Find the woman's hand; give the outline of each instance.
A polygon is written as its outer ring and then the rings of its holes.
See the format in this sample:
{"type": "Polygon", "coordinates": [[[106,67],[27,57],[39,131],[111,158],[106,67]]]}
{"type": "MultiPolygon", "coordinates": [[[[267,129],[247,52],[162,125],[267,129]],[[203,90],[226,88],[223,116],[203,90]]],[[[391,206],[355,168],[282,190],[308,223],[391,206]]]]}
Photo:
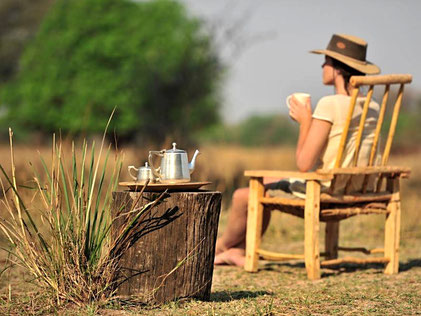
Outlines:
{"type": "Polygon", "coordinates": [[[289,114],[293,120],[297,121],[300,125],[304,123],[310,123],[312,118],[311,102],[310,98],[307,99],[305,104],[302,103],[296,99],[294,95],[293,95],[290,101],[290,109],[289,114]]]}

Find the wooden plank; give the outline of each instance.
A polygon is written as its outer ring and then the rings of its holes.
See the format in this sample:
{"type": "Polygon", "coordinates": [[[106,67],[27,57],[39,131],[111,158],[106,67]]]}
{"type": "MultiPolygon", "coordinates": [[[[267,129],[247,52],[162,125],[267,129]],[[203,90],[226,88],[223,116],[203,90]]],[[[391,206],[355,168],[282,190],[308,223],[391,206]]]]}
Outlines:
{"type": "Polygon", "coordinates": [[[391,74],[387,75],[367,76],[352,76],[350,79],[350,84],[356,87],[363,85],[367,85],[390,84],[402,84],[411,83],[412,81],[412,75],[408,74],[391,74]]]}
{"type": "Polygon", "coordinates": [[[337,168],[341,167],[343,153],[345,146],[348,134],[349,128],[352,118],[357,98],[359,93],[359,89],[358,88],[354,88],[352,92],[351,100],[350,103],[347,116],[341,138],[335,163],[335,168],[337,168]]]}
{"type": "Polygon", "coordinates": [[[369,249],[362,247],[338,247],[339,252],[340,251],[355,252],[362,252],[365,254],[369,254],[384,253],[384,249],[383,248],[379,248],[369,249]]]}
{"type": "Polygon", "coordinates": [[[334,177],[330,174],[320,174],[313,172],[300,172],[290,171],[268,170],[246,170],[244,173],[245,176],[252,177],[262,177],[285,178],[299,178],[305,180],[330,180],[334,177]]]}
{"type": "Polygon", "coordinates": [[[370,167],[356,167],[342,168],[324,169],[320,169],[316,170],[316,174],[325,175],[349,175],[372,174],[405,174],[409,175],[411,171],[410,167],[392,166],[372,166],[370,167]]]}
{"type": "Polygon", "coordinates": [[[320,265],[319,242],[318,238],[319,232],[320,191],[320,183],[310,179],[307,183],[306,189],[305,214],[304,218],[305,224],[305,240],[304,244],[305,252],[305,262],[308,278],[312,280],[320,279],[320,265]]]}
{"type": "Polygon", "coordinates": [[[385,268],[385,274],[393,274],[398,273],[399,267],[399,253],[400,231],[400,219],[401,215],[400,204],[399,178],[388,178],[387,181],[387,189],[392,192],[392,199],[388,205],[388,209],[389,213],[386,217],[385,228],[385,245],[384,243],[385,257],[390,259],[385,268]]]}
{"type": "Polygon", "coordinates": [[[338,178],[335,174],[333,178],[331,181],[329,191],[328,189],[329,194],[333,194],[335,191],[337,180],[338,178]]]}
{"type": "Polygon", "coordinates": [[[377,192],[377,193],[382,191],[383,186],[383,182],[384,176],[382,175],[381,174],[378,178],[375,192],[377,192]]]}
{"type": "Polygon", "coordinates": [[[262,177],[251,177],[249,184],[250,189],[249,193],[249,197],[247,219],[246,244],[246,257],[245,262],[244,269],[249,272],[257,272],[258,268],[258,255],[257,250],[260,246],[262,229],[263,210],[263,206],[260,201],[264,194],[264,186],[262,177]]]}
{"type": "Polygon", "coordinates": [[[346,258],[335,259],[323,261],[321,262],[321,266],[324,267],[338,265],[344,263],[366,264],[375,263],[388,263],[389,259],[385,257],[371,258],[364,259],[351,257],[344,257],[346,258]]]}
{"type": "Polygon", "coordinates": [[[350,175],[350,176],[347,181],[345,188],[344,193],[347,195],[351,193],[352,183],[353,175],[350,175]]]}
{"type": "Polygon", "coordinates": [[[314,172],[299,172],[289,171],[267,170],[246,170],[244,173],[245,176],[252,177],[263,177],[286,178],[299,178],[305,180],[318,180],[323,181],[328,180],[332,180],[335,175],[370,174],[401,174],[406,176],[410,174],[411,170],[409,167],[387,166],[373,166],[371,167],[357,167],[343,168],[323,169],[319,169],[314,172]]]}
{"type": "Polygon", "coordinates": [[[334,203],[345,204],[361,202],[369,202],[388,201],[391,199],[392,195],[388,193],[373,193],[361,194],[361,193],[350,195],[330,195],[326,193],[321,193],[321,203],[334,203]]]}
{"type": "Polygon", "coordinates": [[[119,182],[119,185],[127,187],[131,191],[141,191],[143,188],[145,192],[162,192],[166,190],[171,191],[193,191],[198,189],[205,185],[211,184],[212,183],[207,181],[205,182],[196,182],[174,183],[162,183],[160,182],[156,183],[148,182],[150,183],[142,182],[131,181],[129,182],[119,182]]]}
{"type": "Polygon", "coordinates": [[[305,205],[305,200],[303,199],[297,199],[282,198],[276,197],[263,197],[259,199],[262,204],[272,204],[283,205],[300,206],[304,207],[305,205]]]}
{"type": "Polygon", "coordinates": [[[287,254],[279,253],[268,251],[262,249],[258,249],[258,253],[261,257],[262,259],[272,261],[280,261],[295,260],[304,259],[304,254],[287,254]]]}
{"type": "Polygon", "coordinates": [[[346,215],[350,216],[357,215],[379,214],[388,214],[389,210],[378,208],[363,208],[351,207],[353,208],[349,208],[327,209],[323,209],[321,212],[321,216],[329,216],[342,215],[346,215]]]}
{"type": "Polygon", "coordinates": [[[326,256],[324,256],[328,259],[336,259],[338,256],[338,250],[339,228],[339,221],[329,221],[331,222],[326,222],[325,231],[325,252],[326,256]]]}
{"type": "MultiPolygon", "coordinates": [[[[365,175],[363,181],[361,192],[364,194],[367,192],[368,185],[370,178],[373,175],[365,175]]],[[[375,193],[375,187],[373,188],[372,189],[375,193]]]]}

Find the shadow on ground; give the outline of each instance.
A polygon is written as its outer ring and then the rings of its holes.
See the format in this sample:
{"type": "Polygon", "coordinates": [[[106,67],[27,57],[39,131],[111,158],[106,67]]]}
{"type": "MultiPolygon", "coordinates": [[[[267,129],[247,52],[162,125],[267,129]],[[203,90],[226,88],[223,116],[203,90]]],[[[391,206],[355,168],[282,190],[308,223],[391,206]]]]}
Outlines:
{"type": "Polygon", "coordinates": [[[261,270],[268,271],[277,271],[285,273],[289,273],[290,274],[295,272],[291,270],[282,271],[284,270],[283,268],[301,269],[305,269],[305,267],[304,262],[294,262],[296,263],[288,262],[271,262],[265,264],[263,269],[261,270]]]}
{"type": "MultiPolygon", "coordinates": [[[[338,275],[344,273],[352,273],[357,271],[372,270],[373,273],[383,273],[384,268],[384,264],[375,263],[365,264],[364,265],[358,264],[349,264],[345,263],[340,265],[335,266],[331,266],[328,268],[322,268],[322,277],[327,277],[333,275],[338,275]]],[[[269,271],[276,271],[281,272],[287,274],[291,274],[295,273],[295,270],[301,269],[305,269],[305,266],[303,262],[296,263],[266,263],[262,270],[269,271]],[[289,269],[291,270],[285,270],[285,268],[289,269]]],[[[399,272],[402,272],[410,270],[414,268],[421,267],[421,259],[410,259],[405,262],[400,262],[399,272]]]]}
{"type": "Polygon", "coordinates": [[[421,259],[409,259],[407,262],[403,263],[401,262],[399,267],[399,271],[402,272],[407,271],[413,269],[411,268],[421,267],[421,259]]]}
{"type": "Polygon", "coordinates": [[[252,298],[254,298],[265,295],[272,295],[272,293],[265,291],[219,291],[211,293],[211,295],[209,301],[214,302],[227,302],[237,300],[252,298]]]}

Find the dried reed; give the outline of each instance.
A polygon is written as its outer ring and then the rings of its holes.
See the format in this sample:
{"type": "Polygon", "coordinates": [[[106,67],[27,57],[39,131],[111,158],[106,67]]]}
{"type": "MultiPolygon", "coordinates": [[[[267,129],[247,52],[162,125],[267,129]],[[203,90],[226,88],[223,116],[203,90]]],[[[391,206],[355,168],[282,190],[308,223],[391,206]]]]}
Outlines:
{"type": "Polygon", "coordinates": [[[24,267],[34,276],[40,286],[54,293],[58,304],[65,302],[72,302],[80,305],[92,302],[105,302],[112,298],[121,279],[119,262],[122,255],[134,242],[149,231],[148,222],[143,220],[147,213],[159,202],[163,195],[141,207],[137,207],[137,200],[127,209],[123,206],[116,211],[116,217],[124,219],[123,224],[113,227],[114,221],[110,215],[112,192],[116,190],[122,165],[122,157],[117,153],[112,168],[107,168],[110,149],[104,151],[105,133],[97,156],[95,152],[95,141],[91,146],[89,155],[87,142],[83,141],[81,162],[77,160],[74,143],[72,146],[71,167],[67,169],[61,140],[57,143],[53,136],[52,159],[50,169],[41,157],[43,170],[40,174],[34,167],[33,186],[17,186],[13,146],[13,133],[9,129],[10,139],[11,171],[9,175],[0,164],[7,185],[0,179],[4,197],[1,203],[8,213],[8,218],[1,218],[0,229],[10,243],[10,249],[5,249],[10,253],[11,262],[24,267]],[[31,190],[35,193],[28,204],[24,199],[23,190],[31,190]],[[100,168],[99,160],[105,154],[105,164],[100,168]],[[104,181],[106,175],[111,179],[107,186],[104,181]],[[40,220],[37,220],[37,210],[40,214],[40,220]],[[113,238],[110,237],[113,229],[113,238]]]}

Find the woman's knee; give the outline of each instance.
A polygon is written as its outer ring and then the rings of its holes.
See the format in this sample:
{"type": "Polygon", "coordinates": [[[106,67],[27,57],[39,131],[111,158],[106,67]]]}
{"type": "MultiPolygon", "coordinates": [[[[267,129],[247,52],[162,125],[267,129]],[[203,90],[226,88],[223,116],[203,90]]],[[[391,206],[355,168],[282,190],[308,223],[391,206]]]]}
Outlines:
{"type": "Polygon", "coordinates": [[[249,192],[249,188],[238,188],[240,189],[236,189],[233,194],[233,200],[236,201],[240,201],[247,202],[248,200],[249,192]]]}

